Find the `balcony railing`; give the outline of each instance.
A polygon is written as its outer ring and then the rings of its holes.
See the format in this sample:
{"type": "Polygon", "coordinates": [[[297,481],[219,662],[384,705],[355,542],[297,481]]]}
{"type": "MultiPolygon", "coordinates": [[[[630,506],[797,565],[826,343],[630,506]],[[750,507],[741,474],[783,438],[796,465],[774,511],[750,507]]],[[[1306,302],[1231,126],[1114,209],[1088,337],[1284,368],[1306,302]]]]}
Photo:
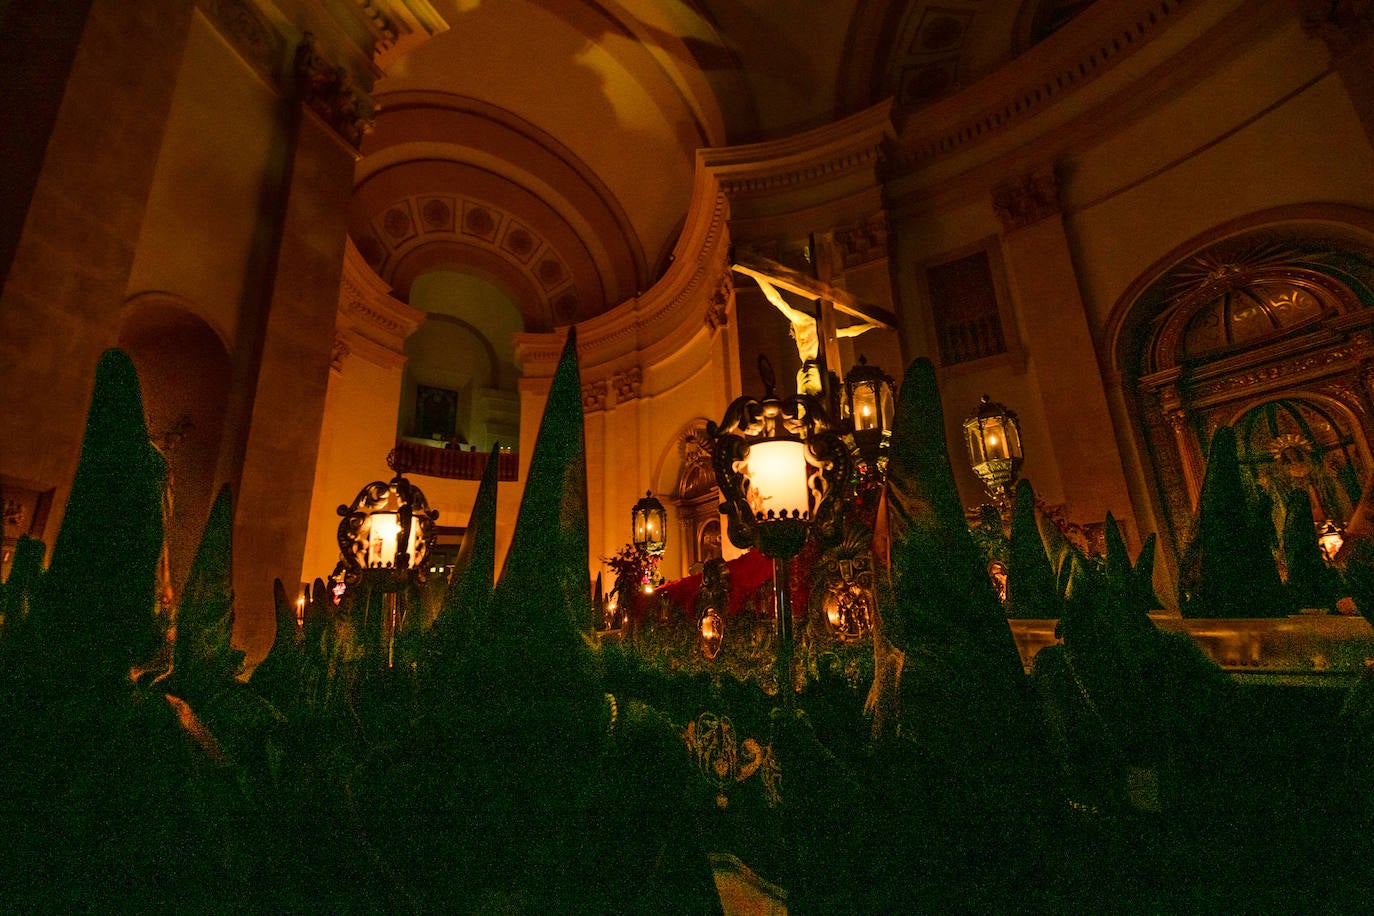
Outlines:
{"type": "MultiPolygon", "coordinates": [[[[480,480],[486,467],[488,456],[486,452],[470,451],[453,448],[433,447],[406,440],[398,439],[395,444],[395,458],[398,466],[411,475],[464,480],[480,480]]],[[[518,455],[511,452],[501,452],[498,457],[498,481],[515,481],[518,477],[518,455]]]]}

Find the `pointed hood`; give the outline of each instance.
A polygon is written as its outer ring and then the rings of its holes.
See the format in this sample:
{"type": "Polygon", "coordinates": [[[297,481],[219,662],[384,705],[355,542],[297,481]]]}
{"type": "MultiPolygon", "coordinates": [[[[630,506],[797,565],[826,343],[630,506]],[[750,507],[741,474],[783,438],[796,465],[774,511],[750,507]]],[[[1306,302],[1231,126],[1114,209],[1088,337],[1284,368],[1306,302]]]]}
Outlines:
{"type": "Polygon", "coordinates": [[[1016,488],[1016,497],[1011,523],[1011,537],[1008,570],[1008,594],[1009,616],[1028,618],[1053,618],[1059,616],[1061,607],[1055,576],[1036,519],[1035,496],[1031,483],[1021,479],[1016,488]]]}
{"type": "Polygon", "coordinates": [[[233,648],[230,641],[234,616],[232,578],[232,502],[227,484],[219,491],[204,528],[204,532],[179,603],[173,659],[173,678],[179,686],[222,683],[235,677],[241,669],[244,653],[233,648]]]}
{"type": "Polygon", "coordinates": [[[1184,611],[1190,616],[1223,617],[1286,616],[1288,609],[1270,544],[1273,532],[1271,519],[1259,517],[1241,474],[1234,431],[1229,427],[1220,427],[1213,436],[1199,504],[1195,538],[1185,555],[1185,588],[1190,592],[1184,611]]]}
{"type": "Polygon", "coordinates": [[[148,437],[137,374],[127,354],[111,349],[99,361],[80,457],[62,523],[35,610],[42,650],[58,668],[69,662],[78,676],[122,678],[157,647],[158,633],[153,614],[157,591],[157,570],[162,546],[165,464],[148,437]]]}
{"type": "Polygon", "coordinates": [[[908,368],[899,396],[890,447],[884,503],[894,605],[883,616],[884,636],[900,649],[910,651],[912,637],[919,632],[939,632],[951,627],[978,637],[1019,674],[1022,669],[1001,606],[968,526],[947,455],[942,409],[931,363],[922,357],[908,368]]]}
{"type": "Polygon", "coordinates": [[[432,624],[427,652],[432,663],[460,653],[475,638],[481,638],[490,625],[491,594],[494,586],[498,473],[500,443],[493,446],[486,464],[442,607],[432,624]]]}
{"type": "Polygon", "coordinates": [[[565,638],[590,629],[590,579],[588,563],[586,468],[581,391],[574,329],[569,329],[566,344],[554,375],[528,471],[526,484],[511,544],[496,591],[501,614],[523,614],[533,618],[519,621],[533,632],[565,638]]]}

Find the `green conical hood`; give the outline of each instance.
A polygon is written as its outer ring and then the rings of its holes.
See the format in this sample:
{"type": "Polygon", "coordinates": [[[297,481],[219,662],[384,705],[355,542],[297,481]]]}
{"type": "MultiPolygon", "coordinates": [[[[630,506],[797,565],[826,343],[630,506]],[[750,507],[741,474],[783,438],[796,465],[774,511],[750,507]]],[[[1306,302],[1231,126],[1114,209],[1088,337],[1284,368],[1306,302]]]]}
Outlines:
{"type": "Polygon", "coordinates": [[[495,575],[496,525],[498,498],[498,472],[500,443],[494,445],[486,463],[443,606],[433,625],[434,636],[442,640],[457,638],[464,642],[486,631],[490,624],[489,612],[495,575]]]}
{"type": "Polygon", "coordinates": [[[893,594],[897,604],[882,616],[885,637],[900,649],[908,649],[915,634],[954,627],[979,637],[1019,674],[1021,668],[1002,608],[969,530],[948,459],[941,406],[932,364],[922,357],[909,367],[900,392],[891,440],[884,498],[891,549],[893,594]]]}
{"type": "Polygon", "coordinates": [[[1253,507],[1239,469],[1235,433],[1230,427],[1220,427],[1214,435],[1200,499],[1195,538],[1186,553],[1184,589],[1188,592],[1185,611],[1189,616],[1222,617],[1286,616],[1288,609],[1270,545],[1273,524],[1253,507]]]}
{"type": "Polygon", "coordinates": [[[280,579],[274,579],[273,588],[275,619],[275,634],[273,643],[267,655],[253,670],[249,683],[260,695],[284,713],[289,713],[301,699],[301,681],[304,659],[303,631],[297,624],[295,607],[280,579]]]}
{"type": "Polygon", "coordinates": [[[1020,480],[1016,489],[1016,497],[1011,523],[1011,535],[1007,587],[1009,616],[1028,618],[1054,618],[1059,616],[1060,604],[1055,574],[1045,549],[1036,519],[1035,496],[1032,486],[1027,480],[1020,480]]]}
{"type": "Polygon", "coordinates": [[[554,375],[527,475],[527,480],[512,541],[496,591],[499,614],[516,616],[497,625],[521,624],[532,632],[563,640],[590,629],[590,578],[588,566],[586,471],[581,392],[574,331],[570,328],[562,356],[554,375]]]}
{"type": "Polygon", "coordinates": [[[235,677],[241,669],[244,653],[231,646],[233,618],[232,553],[232,502],[227,484],[219,491],[204,528],[204,532],[179,603],[173,659],[173,677],[178,686],[219,684],[235,677]]]}
{"type": "MultiPolygon", "coordinates": [[[[966,522],[946,452],[942,411],[931,362],[919,358],[908,370],[901,389],[891,443],[884,501],[890,539],[891,569],[880,590],[879,619],[883,637],[903,652],[895,688],[898,692],[898,737],[918,743],[925,764],[938,768],[943,806],[980,812],[977,816],[1003,816],[1008,810],[1029,811],[1042,804],[1044,770],[1041,711],[1025,675],[1006,617],[966,522]]],[[[890,742],[889,734],[879,734],[879,741],[890,742]]],[[[893,700],[877,698],[880,706],[893,700]]]]}
{"type": "Polygon", "coordinates": [[[27,616],[43,575],[42,563],[47,549],[43,542],[27,535],[21,535],[16,543],[10,573],[4,584],[3,598],[0,602],[0,612],[5,618],[4,626],[7,631],[19,625],[27,616]]]}
{"type": "Polygon", "coordinates": [[[157,571],[163,540],[163,496],[166,464],[148,438],[137,376],[132,362],[124,352],[110,349],[99,362],[83,443],[67,506],[35,612],[39,650],[58,668],[72,666],[66,673],[82,677],[122,678],[157,647],[158,632],[153,614],[157,592],[157,571]]]}
{"type": "Polygon", "coordinates": [[[1332,608],[1335,600],[1333,576],[1322,555],[1317,542],[1316,529],[1310,496],[1305,490],[1293,490],[1284,496],[1284,519],[1281,544],[1287,572],[1287,587],[1291,606],[1298,608],[1332,608]]]}

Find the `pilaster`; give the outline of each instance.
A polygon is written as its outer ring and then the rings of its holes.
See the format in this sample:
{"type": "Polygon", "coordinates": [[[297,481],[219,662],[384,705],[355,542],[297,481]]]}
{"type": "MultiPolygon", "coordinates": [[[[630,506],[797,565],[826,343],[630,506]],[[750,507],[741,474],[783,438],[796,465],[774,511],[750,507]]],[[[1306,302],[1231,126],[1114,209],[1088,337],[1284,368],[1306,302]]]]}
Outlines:
{"type": "Polygon", "coordinates": [[[1063,484],[1070,518],[1099,522],[1109,510],[1119,521],[1133,517],[1107,400],[1059,206],[1056,179],[1048,167],[1010,180],[994,188],[992,202],[1003,228],[1001,247],[1021,322],[1025,346],[1034,365],[1048,371],[1037,372],[1047,439],[1051,444],[1063,484]]]}

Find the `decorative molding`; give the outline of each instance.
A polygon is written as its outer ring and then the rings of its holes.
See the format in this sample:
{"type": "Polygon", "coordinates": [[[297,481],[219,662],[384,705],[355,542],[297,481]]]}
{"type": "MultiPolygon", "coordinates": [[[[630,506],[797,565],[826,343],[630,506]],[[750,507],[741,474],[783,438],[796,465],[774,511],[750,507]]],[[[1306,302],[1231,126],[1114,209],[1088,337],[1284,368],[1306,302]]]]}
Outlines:
{"type": "Polygon", "coordinates": [[[1342,364],[1352,364],[1374,353],[1371,341],[1362,336],[1343,344],[1271,364],[1228,374],[1224,377],[1192,386],[1192,392],[1200,402],[1245,389],[1268,387],[1275,383],[1289,384],[1301,377],[1320,373],[1342,364]]]}
{"type": "MultiPolygon", "coordinates": [[[[681,346],[684,336],[695,332],[684,327],[688,319],[704,322],[709,295],[705,289],[718,290],[720,265],[727,261],[729,204],[712,173],[700,164],[704,151],[699,151],[696,185],[683,230],[674,249],[674,256],[664,277],[641,295],[625,301],[611,310],[578,325],[578,344],[584,368],[605,363],[634,351],[640,352],[644,364],[653,364],[656,351],[673,352],[681,346]]],[[[516,363],[528,375],[551,376],[560,355],[565,337],[563,332],[518,334],[515,341],[516,363]]]]}
{"type": "Polygon", "coordinates": [[[641,397],[643,374],[640,367],[636,366],[627,370],[616,372],[611,379],[616,395],[616,402],[621,403],[641,397]]]}
{"type": "Polygon", "coordinates": [[[607,380],[601,379],[582,384],[582,402],[584,412],[599,411],[605,409],[608,391],[607,380]]]}
{"type": "Polygon", "coordinates": [[[398,265],[422,246],[450,244],[468,246],[496,255],[523,278],[557,325],[578,322],[584,301],[568,258],[551,243],[508,211],[486,201],[449,195],[423,194],[397,200],[378,212],[357,244],[371,267],[399,288],[406,284],[398,265]]]}
{"type": "Polygon", "coordinates": [[[842,228],[837,228],[834,232],[835,245],[840,254],[843,268],[848,269],[887,257],[888,253],[888,233],[886,213],[881,211],[866,219],[842,228]]]}
{"type": "Polygon", "coordinates": [[[375,115],[375,108],[370,98],[361,90],[354,86],[352,76],[342,67],[333,65],[325,58],[320,45],[311,32],[306,31],[297,46],[293,65],[297,91],[301,103],[325,121],[339,136],[356,149],[360,146],[363,136],[372,129],[375,115]]]}
{"type": "Polygon", "coordinates": [[[343,333],[336,332],[331,350],[331,370],[337,373],[341,373],[344,361],[351,354],[351,348],[343,333]]]}
{"type": "Polygon", "coordinates": [[[200,0],[199,5],[219,32],[251,66],[270,82],[276,83],[280,78],[281,65],[285,55],[286,40],[250,0],[200,0]]]}
{"type": "Polygon", "coordinates": [[[707,431],[706,420],[695,422],[681,434],[678,445],[681,462],[681,469],[673,498],[680,501],[689,501],[714,493],[717,485],[714,473],[712,440],[707,431]]]}
{"type": "Polygon", "coordinates": [[[387,286],[367,265],[351,239],[346,240],[342,277],[340,281],[335,343],[331,361],[335,371],[341,371],[346,358],[354,355],[380,366],[399,366],[405,363],[404,342],[426,319],[426,314],[392,297],[387,286]]]}
{"type": "Polygon", "coordinates": [[[1074,45],[1066,41],[1042,42],[999,71],[998,80],[984,80],[922,108],[901,126],[901,148],[897,164],[904,170],[929,160],[958,152],[971,143],[980,143],[1034,117],[1063,95],[1090,82],[1141,47],[1178,18],[1179,10],[1188,11],[1197,5],[1183,0],[1118,0],[1114,3],[1096,4],[1075,19],[1070,28],[1085,38],[1074,45]],[[1005,87],[1019,73],[1023,75],[1009,92],[1005,87]]]}
{"type": "Polygon", "coordinates": [[[993,208],[1004,230],[1008,232],[1028,226],[1057,214],[1060,209],[1057,180],[1051,170],[1043,170],[1003,182],[994,188],[992,195],[993,208]]]}
{"type": "Polygon", "coordinates": [[[715,290],[711,295],[708,301],[705,322],[706,326],[713,332],[728,325],[729,319],[729,304],[734,295],[734,289],[731,271],[728,264],[723,268],[715,290]]]}
{"type": "Polygon", "coordinates": [[[884,149],[895,135],[890,115],[892,100],[886,100],[864,111],[816,129],[778,140],[736,146],[699,150],[699,161],[714,174],[723,193],[728,197],[774,192],[800,186],[822,184],[858,171],[873,171],[884,159],[884,149]]]}

